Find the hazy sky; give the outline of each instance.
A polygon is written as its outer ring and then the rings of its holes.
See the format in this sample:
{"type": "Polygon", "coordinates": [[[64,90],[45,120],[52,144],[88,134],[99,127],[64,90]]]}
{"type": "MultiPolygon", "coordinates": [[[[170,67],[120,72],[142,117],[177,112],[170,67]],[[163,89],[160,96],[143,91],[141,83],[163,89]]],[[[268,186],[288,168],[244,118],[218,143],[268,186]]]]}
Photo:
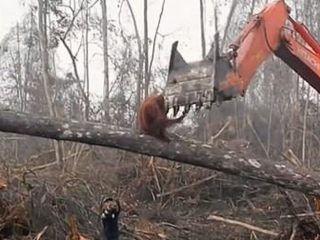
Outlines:
{"type": "Polygon", "coordinates": [[[0,0],[0,39],[2,39],[5,34],[9,31],[11,27],[15,25],[20,18],[22,17],[24,9],[22,6],[19,2],[19,0],[0,0]]]}
{"type": "MultiPolygon", "coordinates": [[[[167,0],[159,32],[167,36],[164,41],[162,51],[157,53],[160,58],[155,58],[155,61],[161,61],[165,68],[169,60],[171,45],[174,41],[179,40],[179,49],[187,61],[196,60],[201,57],[199,10],[199,0],[167,0]]],[[[3,37],[18,21],[22,19],[23,14],[27,12],[28,7],[22,5],[20,0],[0,0],[0,42],[3,37]]],[[[102,62],[101,49],[95,47],[91,45],[90,54],[90,78],[92,82],[90,87],[90,91],[102,96],[103,82],[103,67],[102,62]]],[[[149,37],[153,38],[161,7],[162,1],[158,0],[149,0],[149,37]]],[[[63,47],[57,50],[57,62],[59,62],[58,70],[60,73],[68,71],[72,71],[72,64],[63,47]]],[[[140,30],[141,37],[143,35],[143,0],[131,0],[140,30]]],[[[118,21],[118,10],[116,8],[117,1],[109,1],[109,18],[118,21]]],[[[211,26],[214,25],[207,21],[207,26],[206,30],[207,40],[212,39],[213,34],[211,26]]],[[[132,22],[130,18],[127,18],[127,22],[123,22],[123,25],[133,33],[132,22]]],[[[212,12],[212,0],[206,0],[208,13],[212,12]]],[[[80,76],[82,73],[82,60],[79,55],[79,64],[80,76]]],[[[22,2],[29,2],[35,0],[25,0],[22,2]]],[[[128,7],[125,4],[124,8],[128,7]]]]}

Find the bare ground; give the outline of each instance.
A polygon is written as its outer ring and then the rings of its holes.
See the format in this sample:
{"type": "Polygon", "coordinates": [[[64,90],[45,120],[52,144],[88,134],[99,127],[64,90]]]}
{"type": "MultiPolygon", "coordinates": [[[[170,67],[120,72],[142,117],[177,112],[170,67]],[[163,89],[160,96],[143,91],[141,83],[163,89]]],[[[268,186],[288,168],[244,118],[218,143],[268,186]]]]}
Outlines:
{"type": "Polygon", "coordinates": [[[90,239],[99,239],[101,226],[99,219],[99,205],[104,196],[119,198],[122,208],[120,219],[121,239],[191,239],[195,240],[212,239],[291,239],[314,239],[319,230],[317,217],[293,217],[288,215],[310,212],[314,209],[313,199],[296,192],[284,192],[273,185],[232,177],[219,173],[198,168],[123,152],[95,147],[91,147],[81,153],[81,158],[71,157],[67,159],[67,170],[64,175],[54,166],[41,168],[35,167],[49,162],[53,154],[35,158],[21,165],[15,161],[7,161],[2,163],[0,175],[7,185],[0,190],[0,239],[65,239],[70,232],[67,218],[74,215],[80,233],[90,239]],[[213,215],[227,220],[235,220],[241,223],[216,221],[209,218],[213,215]],[[272,234],[280,234],[277,238],[272,234]],[[303,234],[311,234],[303,238],[303,234]],[[252,230],[252,227],[262,228],[252,230]],[[291,231],[296,232],[294,237],[291,231]]]}

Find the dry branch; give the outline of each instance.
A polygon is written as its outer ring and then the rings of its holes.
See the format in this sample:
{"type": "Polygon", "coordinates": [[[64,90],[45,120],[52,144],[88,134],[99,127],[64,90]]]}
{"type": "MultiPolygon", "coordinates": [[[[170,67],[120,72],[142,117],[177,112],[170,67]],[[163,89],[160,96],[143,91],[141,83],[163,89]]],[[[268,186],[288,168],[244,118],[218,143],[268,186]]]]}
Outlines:
{"type": "Polygon", "coordinates": [[[208,177],[207,177],[196,182],[190,184],[186,186],[181,187],[170,191],[169,192],[165,192],[160,194],[157,194],[157,198],[162,197],[178,193],[187,189],[200,185],[209,181],[217,177],[215,176],[217,175],[212,175],[208,177]]]}
{"type": "Polygon", "coordinates": [[[250,230],[255,231],[269,235],[274,236],[278,236],[279,234],[279,233],[272,231],[264,229],[242,222],[235,220],[227,219],[219,216],[213,215],[209,215],[207,219],[209,220],[213,220],[223,222],[229,224],[240,226],[246,228],[250,230]]]}
{"type": "Polygon", "coordinates": [[[302,217],[300,218],[305,217],[310,217],[319,216],[320,214],[320,212],[309,212],[307,213],[302,213],[294,215],[282,215],[281,214],[280,219],[287,218],[291,218],[302,217]]]}
{"type": "Polygon", "coordinates": [[[41,231],[41,233],[40,231],[34,239],[35,240],[40,240],[46,231],[48,227],[49,226],[45,226],[41,231]]]}
{"type": "Polygon", "coordinates": [[[164,158],[177,162],[184,163],[219,171],[229,174],[270,183],[286,188],[302,192],[306,194],[320,196],[320,176],[310,170],[308,171],[301,167],[297,168],[288,164],[263,159],[249,158],[242,153],[238,153],[209,145],[205,144],[192,143],[180,140],[169,143],[162,142],[148,136],[139,135],[129,131],[125,131],[115,130],[107,125],[103,125],[91,123],[82,123],[75,121],[69,121],[48,118],[8,111],[0,111],[0,131],[6,132],[10,132],[60,140],[72,141],[121,149],[146,155],[164,158]]]}

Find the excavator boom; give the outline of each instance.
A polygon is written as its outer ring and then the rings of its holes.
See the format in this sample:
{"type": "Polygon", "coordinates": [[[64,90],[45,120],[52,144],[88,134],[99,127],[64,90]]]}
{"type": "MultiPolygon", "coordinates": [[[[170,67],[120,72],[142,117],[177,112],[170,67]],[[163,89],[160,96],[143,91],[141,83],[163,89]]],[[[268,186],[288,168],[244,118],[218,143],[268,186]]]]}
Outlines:
{"type": "Polygon", "coordinates": [[[275,55],[282,59],[285,63],[297,73],[306,81],[316,90],[320,93],[320,46],[317,42],[302,24],[296,22],[292,19],[290,19],[295,31],[288,29],[284,28],[282,32],[282,40],[279,47],[274,51],[275,55]]]}
{"type": "Polygon", "coordinates": [[[198,61],[189,63],[185,61],[177,49],[178,41],[172,45],[167,84],[164,93],[168,110],[173,107],[174,111],[174,116],[178,111],[180,106],[184,106],[187,112],[193,103],[199,108],[205,105],[210,107],[215,102],[220,102],[229,100],[240,95],[244,95],[254,74],[261,64],[273,53],[281,59],[319,92],[320,92],[320,45],[308,31],[304,25],[293,20],[289,15],[290,11],[284,0],[276,0],[266,5],[259,13],[252,16],[239,35],[229,46],[229,51],[226,53],[219,53],[219,38],[216,34],[214,44],[205,59],[198,61]]]}

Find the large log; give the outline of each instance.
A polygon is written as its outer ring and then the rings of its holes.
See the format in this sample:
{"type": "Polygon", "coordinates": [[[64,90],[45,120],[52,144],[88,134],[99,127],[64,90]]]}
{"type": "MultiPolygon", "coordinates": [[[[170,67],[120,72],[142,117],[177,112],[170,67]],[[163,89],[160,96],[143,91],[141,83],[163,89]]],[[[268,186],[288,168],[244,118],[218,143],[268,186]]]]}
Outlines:
{"type": "Polygon", "coordinates": [[[164,158],[177,162],[189,164],[209,169],[220,171],[225,173],[270,183],[275,185],[313,195],[320,196],[320,176],[310,170],[306,170],[302,168],[296,168],[288,164],[282,162],[270,161],[264,159],[248,158],[243,154],[232,151],[225,151],[210,145],[193,143],[182,141],[173,141],[169,143],[162,142],[150,137],[123,130],[116,130],[110,126],[91,123],[83,123],[75,121],[69,121],[48,118],[32,115],[7,111],[0,111],[0,131],[35,136],[60,140],[72,141],[121,149],[137,153],[164,158]]]}

